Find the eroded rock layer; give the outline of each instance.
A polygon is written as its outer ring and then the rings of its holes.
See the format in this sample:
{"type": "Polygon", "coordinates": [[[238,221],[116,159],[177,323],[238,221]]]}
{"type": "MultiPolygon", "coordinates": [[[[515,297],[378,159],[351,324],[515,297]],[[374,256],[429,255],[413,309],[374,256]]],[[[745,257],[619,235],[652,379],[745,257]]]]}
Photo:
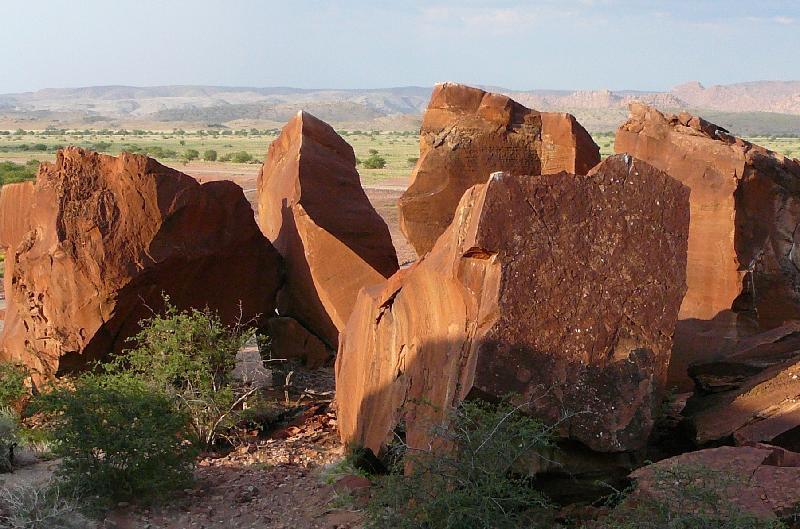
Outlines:
{"type": "MultiPolygon", "coordinates": [[[[259,230],[241,188],[231,182],[213,182],[202,185],[190,177],[143,156],[123,154],[116,158],[71,147],[58,152],[55,163],[42,165],[29,193],[30,221],[24,234],[1,223],[3,244],[10,245],[6,261],[12,263],[12,275],[6,291],[8,311],[2,336],[2,358],[27,364],[39,379],[79,368],[124,348],[126,339],[138,330],[138,321],[160,308],[163,291],[178,308],[207,306],[218,311],[226,324],[273,312],[275,295],[280,281],[280,256],[259,230]]],[[[28,205],[2,199],[1,220],[28,205]]]]}
{"type": "Polygon", "coordinates": [[[620,155],[607,159],[586,177],[564,173],[532,177],[495,173],[486,184],[474,186],[463,195],[452,224],[427,255],[383,284],[363,290],[341,339],[336,366],[338,421],[343,441],[380,451],[397,425],[404,423],[407,443],[413,447],[427,446],[431,429],[454,404],[471,395],[492,398],[514,393],[529,412],[553,424],[560,421],[560,434],[601,452],[624,451],[641,447],[649,433],[666,374],[673,328],[685,289],[686,242],[688,226],[688,189],[653,167],[620,155]]]}
{"type": "Polygon", "coordinates": [[[361,185],[353,149],[327,124],[305,112],[299,112],[283,129],[280,135],[272,144],[258,178],[258,217],[260,227],[286,261],[287,281],[279,296],[279,310],[282,316],[291,316],[331,347],[336,348],[339,331],[344,328],[360,288],[380,282],[398,270],[398,262],[387,225],[371,205],[361,185]]]}
{"type": "Polygon", "coordinates": [[[722,128],[690,114],[670,115],[640,104],[632,104],[630,119],[617,130],[615,150],[641,159],[666,172],[692,189],[687,276],[688,291],[681,307],[680,322],[676,331],[674,357],[670,380],[687,390],[691,385],[685,373],[688,364],[733,350],[741,337],[779,326],[800,316],[800,256],[794,249],[800,233],[800,163],[730,135],[722,128]]]}
{"type": "Polygon", "coordinates": [[[484,183],[488,174],[499,170],[516,175],[550,174],[565,171],[570,173],[585,174],[600,161],[599,149],[585,129],[569,114],[540,112],[529,109],[505,96],[458,84],[444,83],[435,87],[423,119],[420,138],[420,157],[411,177],[410,185],[399,201],[400,224],[403,232],[420,257],[428,252],[453,219],[453,214],[464,192],[471,186],[484,183]]]}

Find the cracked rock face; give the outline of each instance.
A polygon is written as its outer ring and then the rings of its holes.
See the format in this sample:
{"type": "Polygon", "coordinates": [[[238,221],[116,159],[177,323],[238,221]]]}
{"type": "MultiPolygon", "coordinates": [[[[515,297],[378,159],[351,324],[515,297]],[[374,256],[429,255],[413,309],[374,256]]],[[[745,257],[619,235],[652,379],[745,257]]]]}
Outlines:
{"type": "Polygon", "coordinates": [[[435,87],[423,119],[420,138],[420,157],[411,177],[410,185],[399,201],[400,227],[420,257],[428,252],[453,219],[453,215],[461,197],[470,186],[483,183],[491,172],[502,171],[517,175],[551,174],[564,171],[583,175],[600,162],[599,149],[585,129],[569,114],[540,112],[529,109],[505,96],[458,84],[444,83],[435,87]]]}
{"type": "Polygon", "coordinates": [[[342,438],[347,444],[364,445],[378,454],[398,425],[403,424],[409,446],[427,447],[431,429],[453,405],[470,396],[494,398],[512,394],[532,414],[552,424],[559,423],[559,434],[606,453],[641,448],[650,432],[666,374],[673,329],[685,287],[686,247],[689,216],[689,189],[650,165],[622,156],[609,157],[586,177],[564,173],[540,176],[514,176],[500,172],[464,193],[452,224],[428,254],[381,285],[363,290],[341,339],[336,368],[338,419],[342,438]]]}
{"type": "Polygon", "coordinates": [[[268,154],[258,178],[258,224],[286,261],[287,281],[279,294],[278,307],[280,315],[294,318],[329,347],[335,350],[340,330],[344,328],[360,288],[383,281],[398,269],[398,261],[387,225],[371,205],[361,185],[353,149],[326,123],[305,112],[300,112],[285,125],[279,137],[270,145],[268,154]]]}
{"type": "Polygon", "coordinates": [[[639,158],[668,173],[691,188],[691,221],[689,233],[687,278],[688,290],[680,311],[680,322],[676,331],[674,359],[670,372],[670,381],[686,390],[692,386],[685,372],[689,362],[712,359],[732,349],[740,338],[782,325],[788,320],[800,318],[800,256],[795,245],[800,239],[800,163],[730,135],[724,129],[687,113],[678,115],[662,114],[652,107],[633,103],[628,121],[617,130],[615,150],[639,158]]]}
{"type": "Polygon", "coordinates": [[[41,379],[82,368],[91,362],[122,350],[126,339],[139,330],[139,320],[160,309],[162,291],[180,308],[209,306],[227,323],[271,313],[280,279],[280,256],[260,232],[241,188],[231,182],[212,182],[201,185],[196,180],[144,156],[125,154],[115,157],[69,148],[59,151],[54,164],[42,164],[36,182],[23,192],[28,202],[6,200],[7,187],[0,198],[0,241],[7,249],[6,291],[8,310],[2,337],[1,359],[25,363],[41,379]],[[29,215],[25,229],[11,226],[6,219],[25,214],[29,215]]]}

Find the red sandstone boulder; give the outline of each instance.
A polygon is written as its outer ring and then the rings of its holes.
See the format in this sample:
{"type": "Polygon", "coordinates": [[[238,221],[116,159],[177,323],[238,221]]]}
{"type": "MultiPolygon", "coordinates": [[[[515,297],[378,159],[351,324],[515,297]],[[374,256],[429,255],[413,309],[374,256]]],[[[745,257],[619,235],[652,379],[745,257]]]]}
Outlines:
{"type": "MultiPolygon", "coordinates": [[[[13,256],[16,248],[30,229],[32,203],[34,188],[33,182],[23,182],[3,185],[0,189],[0,249],[5,252],[5,259],[3,265],[3,287],[6,298],[13,287],[12,281],[14,270],[14,261],[13,256]]],[[[7,303],[2,315],[3,320],[14,319],[8,316],[15,314],[15,307],[7,303]]]]}
{"type": "Polygon", "coordinates": [[[630,474],[636,482],[636,490],[628,500],[636,501],[649,496],[668,506],[676,513],[697,512],[697,509],[721,507],[698,503],[706,500],[708,492],[700,493],[698,489],[705,489],[726,502],[731,502],[738,510],[766,519],[773,519],[791,514],[800,499],[797,484],[800,480],[800,455],[767,445],[758,445],[745,447],[722,447],[691,452],[646,466],[630,474]],[[672,476],[691,476],[695,478],[688,483],[672,476]],[[683,487],[691,486],[696,492],[687,491],[683,487]]]}
{"type": "Polygon", "coordinates": [[[683,413],[689,417],[696,443],[702,445],[710,442],[732,440],[739,444],[763,442],[774,444],[793,450],[800,450],[800,351],[795,351],[794,358],[768,368],[738,383],[737,387],[729,391],[706,395],[698,394],[691,399],[683,413]]]}
{"type": "Polygon", "coordinates": [[[570,114],[538,112],[525,107],[505,96],[458,84],[436,84],[423,120],[420,139],[420,158],[412,174],[410,185],[399,201],[400,224],[402,230],[419,255],[427,253],[452,221],[456,207],[465,191],[473,185],[485,183],[486,177],[493,172],[502,171],[517,175],[551,174],[564,171],[583,175],[600,162],[599,149],[585,129],[570,114]]]}
{"type": "Polygon", "coordinates": [[[324,365],[333,359],[333,351],[326,346],[320,339],[309,331],[293,318],[285,317],[275,317],[268,320],[267,325],[271,350],[276,357],[284,355],[288,358],[300,358],[306,366],[313,369],[324,365]]]}
{"type": "Polygon", "coordinates": [[[617,130],[615,150],[641,159],[666,172],[692,189],[687,276],[688,291],[681,307],[669,382],[685,390],[692,387],[685,370],[691,362],[709,359],[732,352],[741,338],[800,318],[800,255],[794,248],[800,236],[800,166],[797,162],[732,136],[720,127],[687,113],[678,115],[662,114],[653,108],[633,103],[629,120],[617,130]]]}
{"type": "Polygon", "coordinates": [[[399,423],[405,423],[406,441],[412,448],[428,446],[431,427],[441,420],[449,408],[469,396],[498,397],[513,393],[530,413],[553,424],[572,414],[560,424],[559,433],[598,451],[611,452],[637,449],[645,443],[660,401],[678,309],[685,290],[686,241],[688,226],[688,189],[647,164],[620,155],[603,161],[588,177],[565,174],[520,177],[496,172],[486,183],[467,190],[456,211],[454,221],[428,255],[382,284],[363,290],[341,339],[336,364],[338,420],[341,437],[347,444],[364,446],[378,453],[399,423]]]}
{"type": "Polygon", "coordinates": [[[0,189],[0,247],[14,249],[30,229],[30,217],[34,188],[33,182],[22,182],[3,185],[0,189]]]}
{"type": "MultiPolygon", "coordinates": [[[[123,349],[126,339],[138,330],[138,321],[160,308],[162,291],[180,308],[209,306],[228,323],[274,312],[274,298],[280,281],[280,256],[260,232],[241,188],[229,181],[212,182],[202,185],[192,178],[143,156],[124,154],[114,157],[68,148],[58,152],[55,163],[41,165],[35,186],[23,196],[30,200],[30,227],[17,244],[6,233],[18,233],[0,221],[0,236],[10,249],[6,261],[13,263],[13,274],[6,294],[9,309],[2,335],[2,359],[26,363],[39,379],[84,367],[88,363],[123,349]]],[[[25,209],[27,204],[1,200],[0,220],[25,209]]]]}
{"type": "Polygon", "coordinates": [[[261,229],[285,259],[288,281],[279,294],[278,309],[281,315],[294,318],[331,348],[336,349],[339,333],[346,323],[360,289],[383,281],[398,269],[398,262],[387,225],[371,205],[361,185],[353,149],[327,124],[305,112],[300,112],[283,127],[280,136],[272,143],[258,178],[258,218],[261,229]]]}

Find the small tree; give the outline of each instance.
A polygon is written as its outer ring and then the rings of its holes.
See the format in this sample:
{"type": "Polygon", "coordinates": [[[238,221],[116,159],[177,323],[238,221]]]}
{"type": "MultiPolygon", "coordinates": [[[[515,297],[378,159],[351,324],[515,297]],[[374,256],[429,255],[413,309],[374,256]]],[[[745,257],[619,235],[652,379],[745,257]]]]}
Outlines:
{"type": "Polygon", "coordinates": [[[362,162],[363,167],[370,169],[383,169],[386,165],[386,161],[383,157],[376,153],[377,154],[372,154],[362,162]]]}
{"type": "Polygon", "coordinates": [[[252,155],[245,151],[238,151],[240,152],[235,152],[231,154],[231,160],[235,163],[247,163],[253,159],[252,155]]]}
{"type": "Polygon", "coordinates": [[[210,150],[205,150],[203,154],[203,160],[206,161],[212,161],[212,162],[217,160],[217,152],[216,150],[208,149],[210,150]]]}
{"type": "Polygon", "coordinates": [[[199,151],[195,149],[188,149],[183,153],[182,157],[186,162],[198,159],[200,155],[199,151]]]}
{"type": "Polygon", "coordinates": [[[254,335],[254,330],[243,324],[225,326],[217,314],[207,309],[178,310],[165,296],[165,312],[142,321],[142,330],[130,340],[136,346],[106,365],[104,369],[111,374],[124,374],[144,380],[170,397],[178,408],[187,413],[192,430],[202,446],[211,447],[236,421],[236,411],[257,388],[235,383],[232,376],[237,351],[254,335]]]}

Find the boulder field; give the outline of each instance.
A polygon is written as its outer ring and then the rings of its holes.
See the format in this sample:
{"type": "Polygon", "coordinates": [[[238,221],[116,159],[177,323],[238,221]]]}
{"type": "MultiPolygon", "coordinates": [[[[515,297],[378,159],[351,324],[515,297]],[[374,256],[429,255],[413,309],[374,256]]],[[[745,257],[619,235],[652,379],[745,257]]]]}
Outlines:
{"type": "Polygon", "coordinates": [[[6,249],[6,288],[7,310],[1,341],[0,358],[27,365],[36,380],[83,368],[91,362],[121,351],[126,345],[126,339],[138,330],[138,322],[162,306],[162,291],[178,308],[207,306],[218,312],[225,323],[244,321],[274,312],[274,297],[281,281],[281,260],[277,252],[259,230],[241,187],[224,181],[200,184],[194,179],[144,156],[124,154],[116,158],[69,147],[58,152],[55,163],[41,164],[36,182],[5,186],[0,197],[0,242],[6,249]]]}
{"type": "Polygon", "coordinates": [[[454,83],[436,84],[423,119],[420,135],[420,156],[411,176],[410,185],[399,201],[400,227],[420,257],[430,251],[437,239],[451,223],[456,207],[465,191],[473,185],[485,183],[487,176],[497,170],[516,175],[532,175],[565,172],[585,174],[600,161],[599,149],[587,131],[569,114],[540,112],[527,108],[505,96],[454,83]]]}
{"type": "Polygon", "coordinates": [[[428,447],[432,427],[444,418],[447,410],[465,398],[479,397],[494,399],[512,394],[524,410],[558,427],[559,435],[604,453],[639,449],[645,444],[663,395],[674,325],[685,289],[686,252],[689,221],[689,189],[664,173],[643,162],[619,154],[604,161],[585,176],[562,173],[532,176],[495,173],[485,183],[468,189],[456,209],[453,222],[426,256],[384,283],[362,290],[350,321],[341,336],[336,365],[338,420],[343,442],[381,452],[401,424],[411,448],[428,447]]]}
{"type": "MultiPolygon", "coordinates": [[[[387,225],[371,205],[361,185],[353,150],[329,125],[302,111],[289,121],[270,147],[258,178],[256,216],[239,186],[226,181],[203,183],[146,157],[124,153],[116,158],[69,147],[58,152],[55,163],[42,164],[35,182],[5,185],[0,191],[0,246],[6,251],[4,284],[7,306],[0,344],[0,359],[28,365],[36,381],[76,371],[123,349],[143,318],[160,309],[164,293],[180,308],[210,306],[227,323],[252,320],[270,335],[275,356],[302,358],[311,369],[335,358],[337,424],[344,444],[367,447],[379,456],[397,432],[412,449],[428,447],[432,429],[462,400],[511,398],[521,409],[553,426],[558,438],[566,472],[591,474],[618,467],[627,472],[653,452],[654,439],[661,439],[666,389],[685,390],[666,436],[680,432],[693,447],[734,443],[730,450],[702,451],[687,459],[716,464],[732,458],[764,478],[759,486],[768,488],[773,475],[796,474],[797,462],[773,465],[770,461],[800,447],[800,262],[795,245],[800,224],[800,163],[735,137],[723,129],[689,113],[673,115],[636,103],[616,135],[616,154],[600,162],[598,146],[571,115],[532,111],[504,96],[450,83],[436,86],[421,126],[419,159],[398,206],[400,226],[421,258],[400,270],[387,225]]],[[[649,470],[632,475],[646,491],[649,470]]]]}

